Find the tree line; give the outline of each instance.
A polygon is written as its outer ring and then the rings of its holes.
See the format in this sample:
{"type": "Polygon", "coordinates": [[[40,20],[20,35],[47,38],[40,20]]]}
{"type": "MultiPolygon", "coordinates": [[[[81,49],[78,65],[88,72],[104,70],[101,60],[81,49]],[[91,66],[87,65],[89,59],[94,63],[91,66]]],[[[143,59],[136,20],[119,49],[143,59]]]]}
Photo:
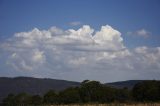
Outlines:
{"type": "Polygon", "coordinates": [[[125,88],[121,89],[115,88],[108,86],[104,85],[97,81],[94,81],[84,80],[79,87],[71,87],[59,92],[55,92],[54,90],[51,90],[46,93],[42,96],[38,95],[30,95],[26,93],[20,93],[16,95],[12,94],[9,94],[3,101],[3,106],[7,106],[28,105],[39,105],[44,104],[48,105],[53,104],[68,104],[91,103],[112,103],[117,102],[121,103],[140,102],[160,102],[160,81],[145,81],[138,83],[131,89],[125,88]]]}

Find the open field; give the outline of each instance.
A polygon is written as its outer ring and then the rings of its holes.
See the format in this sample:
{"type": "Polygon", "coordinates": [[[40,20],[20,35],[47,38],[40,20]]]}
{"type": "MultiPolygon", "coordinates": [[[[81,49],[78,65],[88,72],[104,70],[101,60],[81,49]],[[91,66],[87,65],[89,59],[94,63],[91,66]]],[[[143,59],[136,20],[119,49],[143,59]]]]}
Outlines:
{"type": "Polygon", "coordinates": [[[130,104],[120,104],[116,103],[118,104],[115,103],[113,104],[78,104],[64,105],[49,105],[52,106],[160,106],[160,103],[144,103],[130,104]]]}

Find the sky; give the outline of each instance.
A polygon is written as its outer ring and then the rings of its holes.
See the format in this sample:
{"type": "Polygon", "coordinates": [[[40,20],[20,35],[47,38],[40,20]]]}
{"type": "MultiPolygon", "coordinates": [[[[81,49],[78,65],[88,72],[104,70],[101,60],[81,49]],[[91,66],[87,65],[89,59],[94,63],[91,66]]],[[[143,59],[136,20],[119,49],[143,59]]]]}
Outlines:
{"type": "Polygon", "coordinates": [[[13,0],[0,0],[0,76],[5,77],[28,76],[42,78],[47,78],[62,79],[76,81],[82,81],[86,79],[96,80],[103,82],[108,82],[137,79],[160,79],[160,29],[160,1],[158,0],[13,0]]]}

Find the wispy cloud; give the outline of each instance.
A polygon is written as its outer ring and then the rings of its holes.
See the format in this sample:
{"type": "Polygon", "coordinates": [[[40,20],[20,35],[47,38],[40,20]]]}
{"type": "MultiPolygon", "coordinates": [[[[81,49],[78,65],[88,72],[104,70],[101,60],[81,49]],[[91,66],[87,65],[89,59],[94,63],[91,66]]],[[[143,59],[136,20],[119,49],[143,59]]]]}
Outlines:
{"type": "Polygon", "coordinates": [[[144,29],[139,30],[137,31],[137,35],[140,36],[145,37],[145,38],[150,36],[151,33],[148,31],[144,29]]]}
{"type": "Polygon", "coordinates": [[[83,24],[79,21],[75,21],[68,23],[72,26],[77,26],[83,24]]]}
{"type": "Polygon", "coordinates": [[[127,35],[138,36],[145,38],[148,38],[151,34],[151,32],[146,30],[147,29],[139,29],[141,30],[133,31],[135,32],[129,31],[128,30],[127,35]]]}

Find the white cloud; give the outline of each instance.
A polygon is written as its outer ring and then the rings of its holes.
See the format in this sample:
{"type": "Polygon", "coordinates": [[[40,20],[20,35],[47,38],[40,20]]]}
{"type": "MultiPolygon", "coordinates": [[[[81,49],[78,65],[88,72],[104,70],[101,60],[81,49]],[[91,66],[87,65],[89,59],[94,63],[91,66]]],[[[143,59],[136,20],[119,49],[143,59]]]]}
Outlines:
{"type": "Polygon", "coordinates": [[[152,33],[144,29],[139,29],[141,30],[138,30],[134,32],[129,31],[128,30],[127,35],[138,36],[145,38],[148,38],[151,34],[152,33]]]}
{"type": "Polygon", "coordinates": [[[74,60],[69,60],[69,62],[72,66],[73,65],[77,66],[78,64],[78,66],[83,64],[87,64],[86,59],[85,57],[79,57],[81,58],[72,59],[74,60]]]}
{"type": "Polygon", "coordinates": [[[34,62],[44,63],[45,61],[45,57],[44,52],[40,51],[36,49],[33,53],[32,57],[31,57],[34,62]]]}
{"type": "Polygon", "coordinates": [[[150,33],[150,32],[144,29],[139,30],[137,31],[137,35],[147,38],[145,37],[149,37],[150,33]]]}
{"type": "Polygon", "coordinates": [[[55,27],[51,27],[48,32],[47,30],[46,33],[48,33],[50,35],[51,34],[53,36],[63,35],[65,32],[61,29],[54,26],[55,27]]]}
{"type": "Polygon", "coordinates": [[[82,24],[82,23],[78,21],[73,21],[75,22],[70,22],[70,25],[73,26],[77,26],[82,24]]]}
{"type": "Polygon", "coordinates": [[[137,47],[130,51],[123,43],[123,39],[120,32],[108,25],[101,27],[100,31],[96,31],[88,25],[85,25],[77,30],[72,29],[64,30],[56,27],[52,27],[47,30],[40,30],[36,28],[30,31],[17,33],[12,37],[4,42],[0,43],[0,64],[0,70],[10,70],[14,71],[18,75],[26,75],[46,77],[56,78],[61,79],[74,80],[81,81],[79,80],[89,79],[100,80],[104,82],[111,81],[131,79],[148,79],[159,78],[160,72],[160,47],[151,48],[145,47],[137,47]]]}
{"type": "Polygon", "coordinates": [[[100,31],[96,32],[96,33],[93,37],[94,40],[96,44],[98,44],[104,46],[105,48],[117,50],[117,49],[121,49],[125,48],[123,45],[123,38],[121,37],[121,33],[118,31],[112,28],[111,26],[107,25],[106,26],[102,26],[100,31]]]}

